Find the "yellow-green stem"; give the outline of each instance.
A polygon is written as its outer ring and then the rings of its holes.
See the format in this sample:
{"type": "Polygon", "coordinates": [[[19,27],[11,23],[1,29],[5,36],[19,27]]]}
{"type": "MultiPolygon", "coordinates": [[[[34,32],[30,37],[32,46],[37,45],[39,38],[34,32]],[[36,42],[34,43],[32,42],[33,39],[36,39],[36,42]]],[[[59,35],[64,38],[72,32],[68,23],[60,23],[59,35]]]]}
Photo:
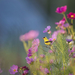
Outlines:
{"type": "Polygon", "coordinates": [[[67,19],[64,13],[63,12],[63,16],[64,16],[67,23],[68,23],[67,19]]]}
{"type": "Polygon", "coordinates": [[[26,52],[28,51],[28,47],[25,41],[22,41],[23,43],[24,48],[26,52]]]}
{"type": "Polygon", "coordinates": [[[73,19],[71,19],[71,24],[73,24],[73,19]]]}
{"type": "Polygon", "coordinates": [[[31,40],[29,40],[28,43],[28,48],[32,47],[31,46],[31,40]]]}
{"type": "MultiPolygon", "coordinates": [[[[63,16],[64,16],[67,23],[68,23],[67,19],[64,13],[63,12],[63,16]]],[[[68,34],[70,34],[70,32],[69,28],[67,28],[68,30],[68,34]]]]}
{"type": "Polygon", "coordinates": [[[71,26],[71,27],[71,32],[74,37],[73,26],[71,26]]]}

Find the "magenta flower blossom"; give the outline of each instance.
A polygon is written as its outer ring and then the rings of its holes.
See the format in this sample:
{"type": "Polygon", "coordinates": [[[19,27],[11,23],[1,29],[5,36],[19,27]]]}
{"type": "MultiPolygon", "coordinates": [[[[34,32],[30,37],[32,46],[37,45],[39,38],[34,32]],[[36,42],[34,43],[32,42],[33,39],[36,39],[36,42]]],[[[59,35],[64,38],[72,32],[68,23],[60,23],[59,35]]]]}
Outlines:
{"type": "Polygon", "coordinates": [[[16,65],[12,65],[14,66],[11,66],[9,70],[10,74],[14,74],[18,72],[17,69],[18,71],[18,66],[16,65]]]}
{"type": "Polygon", "coordinates": [[[65,23],[65,18],[64,18],[58,22],[55,22],[55,23],[59,28],[63,29],[69,27],[69,23],[65,23]]]}
{"type": "Polygon", "coordinates": [[[4,72],[2,71],[0,67],[0,73],[4,72]]]}
{"type": "Polygon", "coordinates": [[[40,67],[40,71],[43,72],[44,72],[44,69],[41,65],[40,67]]]}
{"type": "Polygon", "coordinates": [[[64,30],[58,30],[58,33],[65,34],[67,32],[64,30]]]}
{"type": "Polygon", "coordinates": [[[68,50],[69,54],[70,57],[72,54],[73,59],[75,56],[75,54],[73,53],[75,49],[75,47],[73,47],[73,48],[68,50]]]}
{"type": "Polygon", "coordinates": [[[69,27],[69,25],[70,24],[66,23],[62,26],[65,28],[69,27]]]}
{"type": "Polygon", "coordinates": [[[41,54],[40,57],[43,58],[46,56],[43,54],[41,54]]]}
{"type": "Polygon", "coordinates": [[[25,70],[29,70],[29,68],[25,66],[23,66],[22,69],[25,70]]]}
{"type": "Polygon", "coordinates": [[[53,41],[53,38],[49,38],[49,41],[53,41]]]}
{"type": "Polygon", "coordinates": [[[28,51],[28,52],[27,56],[30,57],[35,53],[38,51],[38,47],[34,46],[36,47],[31,47],[28,51]]]}
{"type": "Polygon", "coordinates": [[[56,25],[60,27],[64,25],[65,21],[62,20],[58,22],[55,22],[56,25]]]}
{"type": "Polygon", "coordinates": [[[51,50],[49,50],[49,53],[53,53],[53,51],[51,50]]]}
{"type": "Polygon", "coordinates": [[[65,40],[69,43],[74,40],[72,39],[67,39],[65,40]]]}
{"type": "Polygon", "coordinates": [[[38,47],[40,42],[39,39],[34,39],[32,42],[32,46],[28,51],[28,52],[27,56],[30,57],[31,56],[38,51],[38,47]]]}
{"type": "Polygon", "coordinates": [[[68,14],[67,13],[67,18],[71,19],[75,19],[75,13],[71,12],[68,14]]]}
{"type": "Polygon", "coordinates": [[[59,7],[57,8],[55,12],[61,14],[66,12],[67,8],[66,4],[65,6],[59,7]]]}
{"type": "Polygon", "coordinates": [[[27,56],[29,57],[33,55],[31,48],[28,50],[28,52],[27,56]]]}
{"type": "Polygon", "coordinates": [[[29,32],[25,34],[20,36],[20,41],[26,41],[31,40],[37,37],[38,37],[39,33],[40,32],[32,30],[30,31],[29,32]]]}
{"type": "Polygon", "coordinates": [[[57,35],[60,33],[64,34],[66,32],[63,30],[57,30],[59,31],[54,31],[51,38],[49,38],[50,42],[51,40],[54,41],[57,39],[57,35]]]}
{"type": "Polygon", "coordinates": [[[26,60],[28,64],[30,64],[36,61],[37,57],[35,55],[34,59],[32,58],[26,57],[26,60]]]}
{"type": "Polygon", "coordinates": [[[50,71],[46,68],[42,68],[44,67],[40,66],[40,71],[44,73],[44,74],[48,74],[49,72],[50,71]]]}
{"type": "Polygon", "coordinates": [[[28,64],[32,64],[30,63],[34,62],[33,58],[26,57],[26,60],[28,64]]]}
{"type": "Polygon", "coordinates": [[[40,42],[39,39],[34,39],[32,43],[32,48],[31,46],[32,52],[33,53],[34,53],[38,51],[38,47],[40,42]]]}
{"type": "Polygon", "coordinates": [[[62,21],[66,21],[65,17],[63,17],[62,21]]]}
{"type": "Polygon", "coordinates": [[[41,60],[39,60],[40,63],[45,63],[41,60]]]}
{"type": "Polygon", "coordinates": [[[38,39],[34,39],[32,42],[32,46],[34,45],[37,46],[35,45],[39,46],[40,40],[38,39]]]}
{"type": "Polygon", "coordinates": [[[38,46],[32,46],[31,49],[32,54],[36,53],[38,50],[38,46]]]}
{"type": "Polygon", "coordinates": [[[73,53],[72,58],[75,58],[75,53],[73,53]]]}
{"type": "Polygon", "coordinates": [[[48,34],[51,34],[51,31],[48,31],[48,34]]]}
{"type": "Polygon", "coordinates": [[[49,72],[49,71],[46,67],[44,70],[44,74],[48,74],[49,72]]]}
{"type": "Polygon", "coordinates": [[[71,51],[71,53],[73,53],[75,49],[75,47],[73,47],[71,51]]]}
{"type": "Polygon", "coordinates": [[[53,59],[50,59],[50,63],[52,64],[54,62],[53,59]]]}
{"type": "Polygon", "coordinates": [[[55,41],[57,38],[58,32],[56,31],[54,31],[52,35],[52,39],[55,41]]]}
{"type": "Polygon", "coordinates": [[[47,26],[47,28],[44,28],[46,29],[42,32],[44,33],[49,32],[51,27],[52,26],[47,26]]]}
{"type": "Polygon", "coordinates": [[[22,75],[24,75],[28,74],[28,70],[24,70],[22,75]]]}

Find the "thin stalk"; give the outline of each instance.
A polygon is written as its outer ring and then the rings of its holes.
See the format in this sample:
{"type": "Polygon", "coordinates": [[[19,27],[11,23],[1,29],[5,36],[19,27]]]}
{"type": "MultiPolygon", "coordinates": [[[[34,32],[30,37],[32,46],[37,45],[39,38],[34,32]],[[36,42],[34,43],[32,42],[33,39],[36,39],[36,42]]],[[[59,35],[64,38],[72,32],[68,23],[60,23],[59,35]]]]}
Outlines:
{"type": "Polygon", "coordinates": [[[28,48],[32,47],[31,46],[31,40],[29,40],[28,43],[28,48]]]}
{"type": "Polygon", "coordinates": [[[73,24],[73,19],[71,19],[71,24],[73,24]]]}
{"type": "Polygon", "coordinates": [[[28,48],[27,43],[24,41],[22,41],[23,43],[24,48],[27,54],[28,48]]]}
{"type": "MultiPolygon", "coordinates": [[[[63,14],[64,18],[65,16],[66,23],[68,23],[67,19],[64,13],[63,14]]],[[[68,26],[67,30],[68,28],[68,34],[70,34],[70,30],[68,26]]]]}
{"type": "Polygon", "coordinates": [[[64,13],[63,12],[63,16],[64,16],[67,23],[68,23],[67,19],[64,13]]]}

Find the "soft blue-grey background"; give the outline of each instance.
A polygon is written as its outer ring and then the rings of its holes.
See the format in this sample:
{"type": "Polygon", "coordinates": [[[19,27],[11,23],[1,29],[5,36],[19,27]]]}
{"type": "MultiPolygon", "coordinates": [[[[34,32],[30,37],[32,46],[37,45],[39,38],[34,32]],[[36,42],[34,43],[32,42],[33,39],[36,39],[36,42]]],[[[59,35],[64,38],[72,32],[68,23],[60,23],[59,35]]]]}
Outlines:
{"type": "Polygon", "coordinates": [[[62,19],[63,16],[59,14],[55,13],[56,8],[62,6],[67,5],[68,8],[66,14],[70,12],[75,12],[75,0],[0,0],[0,66],[4,72],[3,71],[2,75],[9,75],[8,73],[8,69],[14,64],[20,66],[22,66],[27,65],[25,60],[26,54],[23,47],[22,43],[19,39],[19,37],[20,35],[25,33],[31,30],[38,30],[40,33],[38,38],[40,39],[43,44],[43,42],[42,37],[47,36],[48,38],[48,34],[47,33],[43,34],[43,30],[44,30],[46,26],[50,25],[51,27],[51,29],[52,33],[55,29],[55,22],[57,22],[61,19],[62,19]]]}

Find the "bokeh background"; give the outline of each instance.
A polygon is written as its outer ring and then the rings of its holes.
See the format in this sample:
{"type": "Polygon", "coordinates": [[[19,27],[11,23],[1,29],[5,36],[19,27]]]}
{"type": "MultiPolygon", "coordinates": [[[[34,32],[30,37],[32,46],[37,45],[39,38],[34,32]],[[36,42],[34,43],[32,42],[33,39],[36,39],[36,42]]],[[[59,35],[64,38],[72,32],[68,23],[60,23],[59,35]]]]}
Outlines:
{"type": "Polygon", "coordinates": [[[55,29],[55,22],[57,22],[63,18],[63,16],[59,14],[55,13],[56,8],[62,6],[67,5],[68,8],[66,14],[68,14],[70,12],[75,12],[75,0],[0,0],[0,67],[3,71],[2,75],[9,75],[9,72],[8,71],[11,65],[12,66],[14,64],[20,66],[28,65],[27,64],[25,59],[26,55],[22,42],[19,39],[20,35],[24,34],[29,31],[32,30],[38,30],[39,32],[40,33],[38,38],[41,40],[41,41],[43,45],[43,41],[42,37],[47,36],[48,38],[48,34],[47,33],[43,33],[43,31],[46,27],[46,26],[50,25],[51,27],[51,29],[52,33],[55,29]]]}

